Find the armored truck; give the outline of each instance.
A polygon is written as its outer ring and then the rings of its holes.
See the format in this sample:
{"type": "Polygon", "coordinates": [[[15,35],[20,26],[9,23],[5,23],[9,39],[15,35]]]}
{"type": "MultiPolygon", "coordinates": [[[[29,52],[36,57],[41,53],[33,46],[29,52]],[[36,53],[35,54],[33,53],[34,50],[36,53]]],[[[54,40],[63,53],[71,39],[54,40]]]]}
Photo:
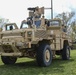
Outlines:
{"type": "Polygon", "coordinates": [[[52,63],[52,59],[56,57],[56,55],[60,55],[61,56],[63,60],[69,60],[70,58],[70,50],[68,37],[67,32],[67,30],[63,24],[62,26],[62,21],[59,19],[46,19],[44,15],[44,10],[45,8],[44,7],[38,8],[40,7],[35,7],[33,8],[28,8],[29,12],[29,16],[25,21],[24,19],[21,23],[21,25],[19,29],[17,25],[15,24],[17,23],[9,23],[5,25],[3,30],[0,31],[0,51],[1,59],[4,64],[14,64],[17,60],[17,58],[27,57],[32,58],[36,58],[37,62],[39,66],[45,66],[45,67],[50,65],[52,63]]]}

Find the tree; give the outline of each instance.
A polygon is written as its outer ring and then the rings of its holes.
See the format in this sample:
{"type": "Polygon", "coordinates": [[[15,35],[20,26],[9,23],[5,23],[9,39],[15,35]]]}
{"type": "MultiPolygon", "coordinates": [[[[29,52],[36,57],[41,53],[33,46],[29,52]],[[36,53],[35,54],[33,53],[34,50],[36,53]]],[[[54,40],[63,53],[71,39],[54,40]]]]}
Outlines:
{"type": "Polygon", "coordinates": [[[65,12],[62,13],[57,15],[55,18],[57,18],[61,19],[64,25],[67,25],[68,23],[72,18],[75,14],[75,12],[69,12],[63,13],[65,12]]]}
{"type": "Polygon", "coordinates": [[[71,24],[72,31],[72,35],[74,42],[76,39],[76,22],[74,20],[71,24]]]}
{"type": "Polygon", "coordinates": [[[9,19],[1,18],[0,16],[0,28],[2,29],[5,24],[9,22],[9,19]]]}

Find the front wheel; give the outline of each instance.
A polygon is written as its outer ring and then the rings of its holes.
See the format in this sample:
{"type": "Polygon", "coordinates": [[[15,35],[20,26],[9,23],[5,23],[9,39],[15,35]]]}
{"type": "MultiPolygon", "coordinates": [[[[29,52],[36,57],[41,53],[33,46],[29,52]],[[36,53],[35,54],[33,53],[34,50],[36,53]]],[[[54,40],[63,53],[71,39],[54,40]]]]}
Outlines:
{"type": "Polygon", "coordinates": [[[5,56],[1,56],[1,59],[4,64],[8,65],[9,64],[13,64],[17,61],[17,57],[13,57],[5,56]]]}
{"type": "Polygon", "coordinates": [[[43,67],[48,66],[51,64],[52,60],[52,52],[50,46],[46,44],[40,44],[39,48],[38,46],[37,55],[37,62],[39,66],[45,66],[43,67]]]}

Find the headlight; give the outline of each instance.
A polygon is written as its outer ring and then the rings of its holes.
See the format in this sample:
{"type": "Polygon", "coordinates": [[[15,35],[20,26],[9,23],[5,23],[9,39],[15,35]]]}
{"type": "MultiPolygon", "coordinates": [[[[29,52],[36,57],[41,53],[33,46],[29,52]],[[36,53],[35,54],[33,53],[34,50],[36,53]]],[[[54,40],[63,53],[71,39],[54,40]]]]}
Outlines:
{"type": "Polygon", "coordinates": [[[31,37],[32,35],[32,31],[28,31],[27,33],[27,37],[31,37]]]}
{"type": "Polygon", "coordinates": [[[33,33],[30,31],[28,31],[27,34],[30,35],[33,33]]]}

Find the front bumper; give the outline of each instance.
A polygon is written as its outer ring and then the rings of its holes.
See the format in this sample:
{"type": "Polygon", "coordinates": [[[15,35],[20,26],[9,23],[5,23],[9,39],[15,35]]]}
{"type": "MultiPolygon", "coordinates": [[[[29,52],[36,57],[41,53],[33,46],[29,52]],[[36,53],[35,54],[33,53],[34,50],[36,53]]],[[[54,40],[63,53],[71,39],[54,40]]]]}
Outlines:
{"type": "Polygon", "coordinates": [[[5,53],[1,52],[0,55],[3,56],[22,56],[22,53],[5,53]]]}

